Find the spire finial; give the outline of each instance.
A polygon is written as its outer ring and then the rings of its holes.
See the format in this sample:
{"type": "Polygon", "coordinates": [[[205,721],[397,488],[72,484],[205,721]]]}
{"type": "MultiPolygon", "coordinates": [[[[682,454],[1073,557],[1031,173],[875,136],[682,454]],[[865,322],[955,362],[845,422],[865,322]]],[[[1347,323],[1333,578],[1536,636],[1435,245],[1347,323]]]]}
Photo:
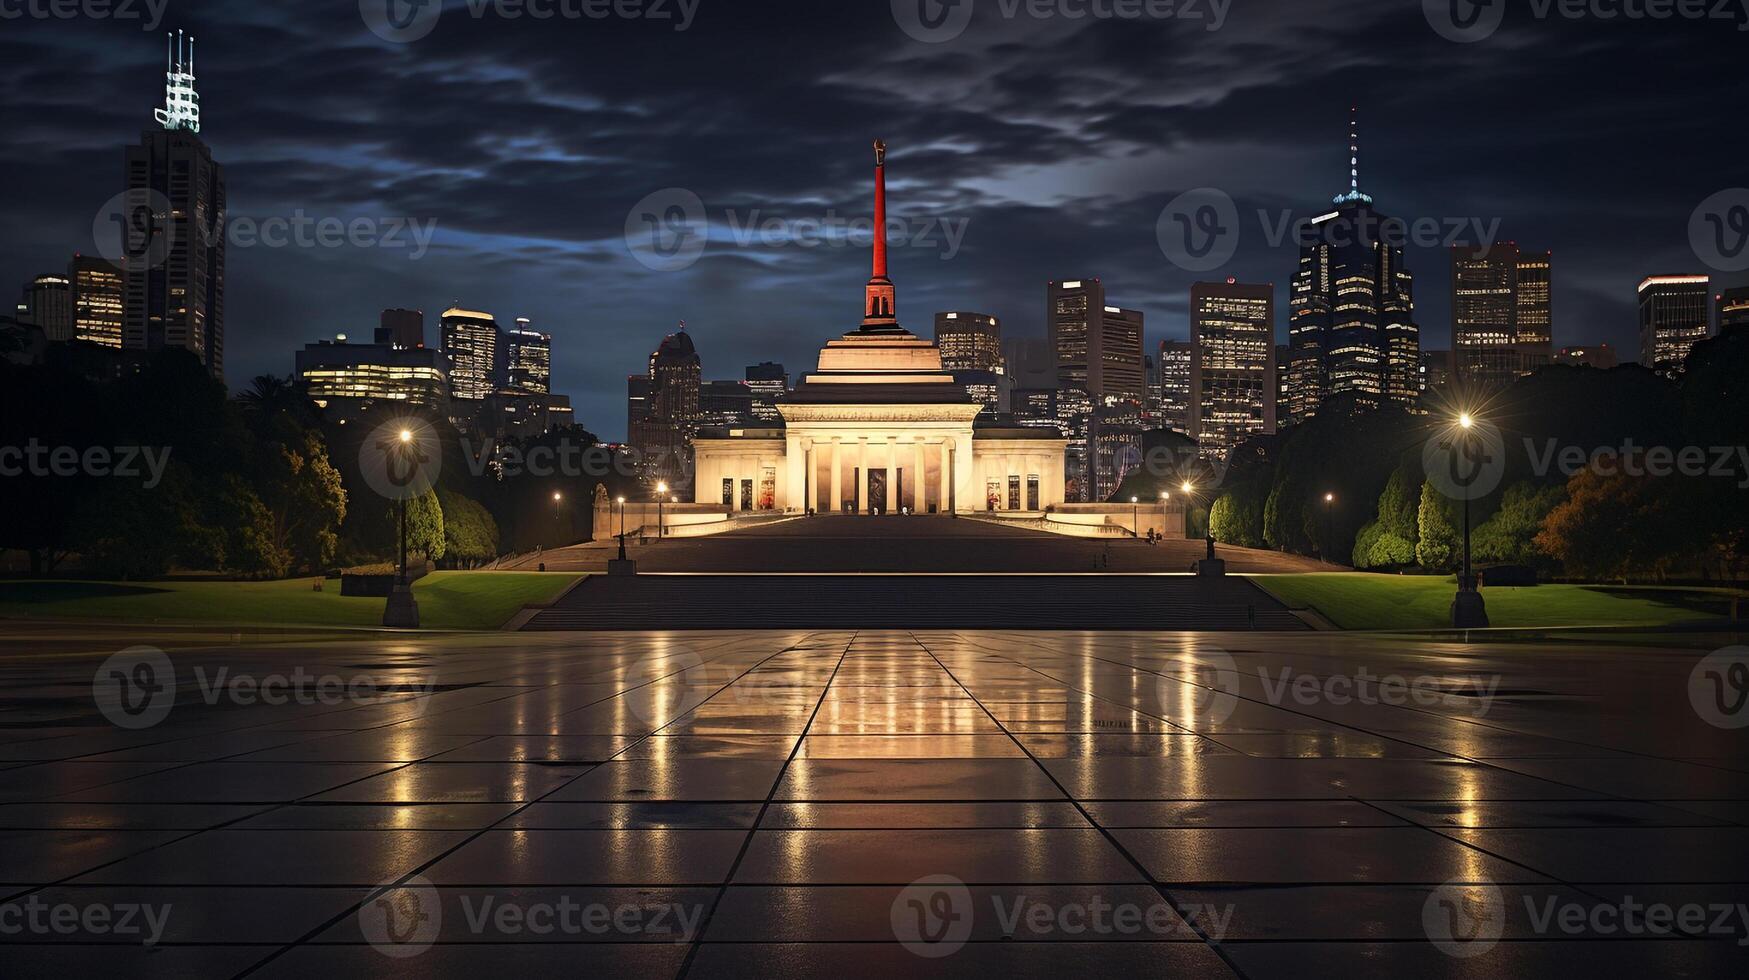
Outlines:
{"type": "Polygon", "coordinates": [[[1350,190],[1346,193],[1333,198],[1335,204],[1343,204],[1353,202],[1371,203],[1372,198],[1359,190],[1358,171],[1359,138],[1358,133],[1358,106],[1351,106],[1350,111],[1349,142],[1350,164],[1350,190]]]}
{"type": "Polygon", "coordinates": [[[195,133],[200,131],[199,97],[196,91],[193,58],[193,38],[188,36],[186,50],[184,46],[184,32],[179,29],[171,36],[167,31],[167,61],[165,107],[153,110],[156,121],[167,130],[185,129],[195,133]]]}
{"type": "Polygon", "coordinates": [[[874,145],[876,167],[871,277],[865,289],[863,330],[897,329],[896,310],[896,290],[888,277],[887,256],[887,216],[884,169],[886,146],[883,140],[876,139],[874,145]]]}

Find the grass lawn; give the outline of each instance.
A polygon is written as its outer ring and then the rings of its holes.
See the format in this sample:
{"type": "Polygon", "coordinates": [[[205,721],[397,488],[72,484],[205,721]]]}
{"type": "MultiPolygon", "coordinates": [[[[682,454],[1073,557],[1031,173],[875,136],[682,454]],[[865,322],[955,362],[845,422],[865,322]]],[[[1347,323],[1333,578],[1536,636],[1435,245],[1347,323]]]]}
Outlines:
{"type": "MultiPolygon", "coordinates": [[[[144,583],[119,583],[37,580],[0,583],[0,616],[68,619],[211,622],[246,625],[378,626],[384,606],[383,598],[341,597],[337,580],[324,581],[324,592],[313,591],[314,577],[270,582],[169,581],[144,583]]],[[[554,573],[435,571],[413,583],[424,628],[490,630],[498,628],[526,604],[550,601],[579,577],[576,573],[554,573]]]]}
{"type": "MultiPolygon", "coordinates": [[[[1729,615],[1731,591],[1710,589],[1547,584],[1529,588],[1484,587],[1483,594],[1491,624],[1496,627],[1543,627],[1597,625],[1645,626],[1729,615]]],[[[1378,630],[1447,628],[1450,624],[1449,606],[1456,587],[1454,577],[1408,576],[1359,573],[1316,573],[1293,575],[1253,575],[1248,577],[1292,608],[1311,607],[1340,628],[1378,630]]]]}

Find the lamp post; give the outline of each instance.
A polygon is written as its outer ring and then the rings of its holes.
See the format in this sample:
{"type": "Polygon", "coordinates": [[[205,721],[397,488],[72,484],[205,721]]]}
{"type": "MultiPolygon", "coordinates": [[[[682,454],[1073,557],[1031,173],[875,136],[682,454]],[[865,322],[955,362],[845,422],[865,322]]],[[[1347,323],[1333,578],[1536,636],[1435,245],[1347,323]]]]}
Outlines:
{"type": "Polygon", "coordinates": [[[1139,538],[1139,497],[1133,495],[1131,499],[1132,505],[1132,538],[1139,538]]]}
{"type": "Polygon", "coordinates": [[[558,491],[553,491],[552,498],[554,504],[555,532],[555,546],[562,544],[561,513],[562,493],[558,491]]]}
{"type": "MultiPolygon", "coordinates": [[[[1489,623],[1482,596],[1476,588],[1471,563],[1471,528],[1468,487],[1462,493],[1463,547],[1462,569],[1456,594],[1450,609],[1453,627],[1463,629],[1488,627],[1489,623]]],[[[1472,453],[1472,431],[1477,422],[1469,412],[1463,412],[1456,419],[1458,445],[1454,450],[1471,466],[1479,465],[1472,453]]]]}
{"type": "Polygon", "coordinates": [[[664,531],[663,506],[664,501],[668,493],[668,487],[664,480],[658,483],[657,490],[658,516],[658,536],[659,540],[663,537],[664,531]]]}
{"type": "MultiPolygon", "coordinates": [[[[389,627],[417,628],[420,624],[417,604],[410,587],[407,558],[406,484],[401,484],[404,491],[396,496],[398,532],[398,565],[390,593],[385,604],[382,625],[389,627]]],[[[385,453],[385,464],[391,473],[404,472],[407,482],[411,482],[419,466],[426,461],[421,447],[415,442],[414,434],[409,428],[401,428],[393,438],[380,441],[377,446],[385,453]],[[397,457],[402,469],[396,470],[397,457]]]]}
{"type": "MultiPolygon", "coordinates": [[[[1326,514],[1325,527],[1326,535],[1324,547],[1326,551],[1333,550],[1333,533],[1332,510],[1334,498],[1334,493],[1326,492],[1324,496],[1324,501],[1326,514]]],[[[1328,552],[1325,556],[1328,562],[1328,552]]]]}
{"type": "Polygon", "coordinates": [[[617,499],[617,504],[619,508],[619,535],[623,542],[625,531],[624,527],[626,498],[620,495],[617,499]]]}

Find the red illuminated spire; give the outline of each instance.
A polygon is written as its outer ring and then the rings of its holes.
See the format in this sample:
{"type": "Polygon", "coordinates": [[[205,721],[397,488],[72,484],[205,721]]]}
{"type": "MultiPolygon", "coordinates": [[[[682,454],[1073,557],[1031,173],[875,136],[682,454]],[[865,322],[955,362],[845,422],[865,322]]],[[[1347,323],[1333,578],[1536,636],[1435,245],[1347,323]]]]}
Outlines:
{"type": "Polygon", "coordinates": [[[897,328],[895,289],[887,273],[886,207],[884,170],[886,147],[883,141],[876,140],[874,144],[875,156],[875,200],[872,275],[866,287],[863,326],[864,331],[897,328]]]}

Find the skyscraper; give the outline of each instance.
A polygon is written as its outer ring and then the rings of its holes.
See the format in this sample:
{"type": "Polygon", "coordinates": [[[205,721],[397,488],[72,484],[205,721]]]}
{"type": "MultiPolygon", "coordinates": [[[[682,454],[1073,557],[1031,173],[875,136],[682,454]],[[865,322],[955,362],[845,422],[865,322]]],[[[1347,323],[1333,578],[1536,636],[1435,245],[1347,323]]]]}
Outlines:
{"type": "Polygon", "coordinates": [[[950,371],[1000,372],[1003,368],[1003,354],[999,320],[993,316],[974,312],[938,312],[935,317],[935,340],[941,354],[943,369],[950,371]]]}
{"type": "Polygon", "coordinates": [[[408,349],[423,347],[425,343],[424,328],[424,316],[421,310],[395,308],[382,310],[375,338],[378,344],[408,349]]]}
{"type": "Polygon", "coordinates": [[[438,351],[386,343],[350,344],[343,339],[308,344],[295,354],[295,372],[310,399],[324,410],[329,421],[352,421],[364,417],[372,408],[387,405],[402,409],[444,410],[447,397],[447,388],[442,358],[438,351]]]}
{"type": "Polygon", "coordinates": [[[1242,284],[1230,279],[1223,283],[1195,282],[1190,293],[1192,338],[1190,433],[1206,457],[1221,457],[1252,435],[1275,433],[1277,400],[1274,330],[1274,297],[1272,285],[1242,284]]]}
{"type": "MultiPolygon", "coordinates": [[[[648,374],[641,384],[636,378],[628,379],[628,439],[641,455],[641,472],[647,481],[665,481],[684,500],[691,490],[692,446],[700,423],[702,375],[701,360],[682,323],[681,329],[665,337],[649,358],[648,374]]],[[[891,310],[891,296],[883,309],[891,310]]]]}
{"type": "Polygon", "coordinates": [[[489,313],[452,308],[443,312],[440,321],[441,346],[446,363],[451,399],[481,400],[494,392],[499,374],[501,331],[494,317],[489,313]]]}
{"type": "Polygon", "coordinates": [[[1160,381],[1160,421],[1165,427],[1189,434],[1191,414],[1191,373],[1194,347],[1190,341],[1160,341],[1157,358],[1160,381]]]}
{"type": "Polygon", "coordinates": [[[1453,247],[1451,253],[1453,355],[1459,381],[1473,387],[1500,387],[1549,363],[1552,355],[1552,253],[1522,253],[1516,243],[1499,243],[1480,247],[1453,247]]]}
{"type": "Polygon", "coordinates": [[[1716,297],[1717,322],[1716,328],[1717,334],[1723,334],[1726,330],[1749,326],[1749,286],[1722,290],[1716,297]]]}
{"type": "Polygon", "coordinates": [[[223,376],[226,187],[223,171],[200,136],[199,98],[195,90],[193,38],[172,37],[166,76],[166,106],[153,112],[162,129],[144,131],[140,144],[126,149],[125,172],[127,227],[123,264],[126,285],[122,341],[124,348],[142,350],[179,346],[194,353],[215,376],[223,376]]]}
{"type": "Polygon", "coordinates": [[[1413,277],[1404,264],[1400,222],[1382,215],[1373,209],[1373,199],[1358,188],[1358,124],[1350,119],[1350,190],[1334,199],[1335,209],[1312,218],[1301,226],[1299,263],[1291,286],[1289,331],[1291,355],[1286,421],[1295,422],[1312,417],[1328,398],[1349,395],[1362,407],[1374,408],[1393,403],[1413,409],[1418,404],[1420,384],[1419,331],[1413,319],[1413,277]]]}
{"type": "Polygon", "coordinates": [[[1683,372],[1688,355],[1694,344],[1708,337],[1711,319],[1710,300],[1710,277],[1703,275],[1648,276],[1638,287],[1641,364],[1661,375],[1674,378],[1683,372]]]}
{"type": "Polygon", "coordinates": [[[24,315],[21,320],[41,328],[48,341],[67,341],[73,339],[73,312],[70,281],[67,276],[56,274],[43,274],[24,285],[20,308],[24,315]]]}
{"type": "Polygon", "coordinates": [[[521,390],[540,393],[549,393],[551,389],[551,335],[532,330],[529,318],[517,318],[515,329],[505,335],[504,373],[509,387],[521,390]]]}
{"type": "Polygon", "coordinates": [[[71,282],[72,334],[74,340],[90,342],[114,348],[121,348],[125,307],[125,275],[119,267],[100,257],[75,254],[69,264],[68,278],[71,282]]]}

